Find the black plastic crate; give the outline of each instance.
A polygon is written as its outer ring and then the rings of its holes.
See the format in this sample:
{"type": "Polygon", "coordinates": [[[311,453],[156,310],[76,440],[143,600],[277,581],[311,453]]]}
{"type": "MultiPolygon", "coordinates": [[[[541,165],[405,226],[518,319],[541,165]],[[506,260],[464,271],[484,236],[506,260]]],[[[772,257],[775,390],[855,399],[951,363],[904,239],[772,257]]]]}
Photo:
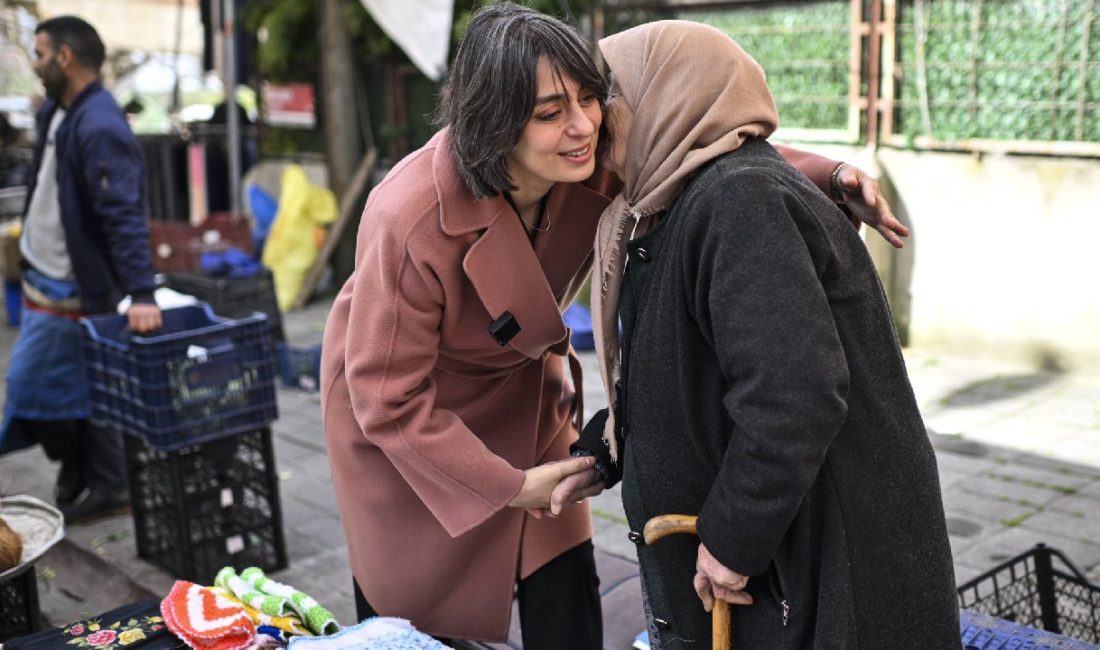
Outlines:
{"type": "Polygon", "coordinates": [[[34,564],[31,563],[0,581],[0,642],[29,634],[41,628],[40,606],[34,564]]]}
{"type": "Polygon", "coordinates": [[[139,556],[168,570],[175,577],[208,585],[223,566],[232,566],[239,570],[253,565],[270,572],[284,568],[287,564],[281,509],[270,429],[264,428],[170,451],[157,449],[134,437],[126,437],[126,452],[137,550],[139,556]]]}
{"type": "Polygon", "coordinates": [[[277,303],[272,272],[264,267],[258,275],[237,278],[213,276],[199,272],[171,273],[166,275],[166,285],[173,290],[193,296],[210,305],[216,315],[232,319],[244,318],[258,312],[267,315],[272,341],[285,341],[280,310],[277,303]]]}
{"type": "Polygon", "coordinates": [[[265,317],[261,314],[233,321],[215,316],[206,304],[164,310],[164,326],[152,336],[131,336],[125,317],[108,314],[81,319],[84,327],[84,348],[93,421],[138,436],[160,449],[174,449],[222,436],[262,428],[277,418],[274,357],[265,317]]]}
{"type": "Polygon", "coordinates": [[[1035,548],[1004,563],[958,587],[961,607],[1023,625],[1042,629],[1092,643],[1100,643],[1100,586],[1093,584],[1059,551],[1039,544],[1035,548]]]}

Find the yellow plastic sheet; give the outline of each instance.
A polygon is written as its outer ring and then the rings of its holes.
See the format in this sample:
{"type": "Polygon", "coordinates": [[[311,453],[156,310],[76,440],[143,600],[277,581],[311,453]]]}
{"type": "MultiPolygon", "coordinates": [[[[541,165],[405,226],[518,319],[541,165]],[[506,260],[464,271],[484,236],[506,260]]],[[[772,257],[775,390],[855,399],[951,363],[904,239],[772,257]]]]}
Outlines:
{"type": "Polygon", "coordinates": [[[273,273],[277,300],[280,310],[285,312],[291,307],[325,240],[328,225],[337,218],[337,204],[334,194],[330,190],[310,183],[301,165],[292,165],[287,167],[282,176],[278,211],[270,233],[264,248],[262,261],[273,273]]]}

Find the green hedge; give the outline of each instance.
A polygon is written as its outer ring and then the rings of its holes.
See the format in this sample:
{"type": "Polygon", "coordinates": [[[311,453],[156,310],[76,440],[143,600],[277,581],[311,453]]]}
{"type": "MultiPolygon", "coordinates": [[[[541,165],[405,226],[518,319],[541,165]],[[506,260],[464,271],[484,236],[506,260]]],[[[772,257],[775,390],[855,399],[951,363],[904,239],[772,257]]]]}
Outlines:
{"type": "Polygon", "coordinates": [[[900,83],[897,131],[906,136],[926,135],[921,103],[920,44],[923,35],[923,74],[928,100],[925,108],[933,137],[948,141],[966,138],[986,138],[1004,140],[1100,141],[1100,13],[1087,20],[1087,0],[1031,0],[1027,1],[925,0],[919,22],[916,3],[911,0],[899,6],[898,49],[900,83]],[[1082,43],[1087,34],[1089,43],[1083,86],[1080,61],[1082,43]],[[1077,131],[1077,108],[1082,99],[1085,104],[1081,132],[1077,131]]]}

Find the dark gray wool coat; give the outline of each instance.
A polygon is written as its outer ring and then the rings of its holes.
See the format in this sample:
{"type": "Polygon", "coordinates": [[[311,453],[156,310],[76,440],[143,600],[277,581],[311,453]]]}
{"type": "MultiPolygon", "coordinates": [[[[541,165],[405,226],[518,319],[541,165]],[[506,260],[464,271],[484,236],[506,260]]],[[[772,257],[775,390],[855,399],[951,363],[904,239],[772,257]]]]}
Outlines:
{"type": "MultiPolygon", "coordinates": [[[[780,157],[766,141],[752,138],[739,149],[710,162],[689,184],[657,229],[631,243],[620,307],[624,336],[620,413],[623,456],[613,467],[599,438],[600,421],[591,422],[574,451],[595,453],[610,470],[609,485],[622,475],[624,503],[632,531],[641,531],[648,518],[665,513],[698,514],[699,538],[722,564],[748,577],[753,606],[733,606],[733,646],[739,650],[916,648],[941,650],[961,647],[953,569],[934,455],[913,394],[882,290],[863,241],[839,209],[780,157]]],[[[648,600],[662,649],[708,648],[711,622],[691,586],[699,540],[682,534],[638,549],[648,600]]]]}

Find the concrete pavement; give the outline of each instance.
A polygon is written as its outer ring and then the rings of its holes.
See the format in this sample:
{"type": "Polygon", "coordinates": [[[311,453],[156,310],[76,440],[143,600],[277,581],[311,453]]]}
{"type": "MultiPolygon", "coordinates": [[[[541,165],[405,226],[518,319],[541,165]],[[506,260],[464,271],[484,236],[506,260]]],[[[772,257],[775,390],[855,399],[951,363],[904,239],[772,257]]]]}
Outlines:
{"type": "MultiPolygon", "coordinates": [[[[912,380],[937,453],[957,576],[962,582],[1042,541],[1063,551],[1096,582],[1100,580],[1100,370],[1075,372],[998,360],[939,355],[926,350],[906,351],[912,380]]],[[[285,533],[290,567],[274,576],[313,595],[346,623],[355,617],[343,533],[333,497],[320,422],[318,394],[279,388],[280,418],[273,427],[285,533]]],[[[136,557],[131,518],[123,515],[87,525],[69,525],[67,539],[37,563],[43,611],[51,623],[60,624],[141,598],[166,595],[174,577],[136,557]]],[[[630,562],[634,552],[616,489],[592,499],[596,546],[600,551],[607,609],[607,648],[627,648],[642,621],[630,562]]],[[[0,457],[0,495],[31,494],[49,501],[57,468],[37,448],[0,457]]],[[[289,342],[300,345],[319,342],[329,303],[323,300],[284,317],[289,342]]],[[[585,405],[590,413],[603,404],[594,357],[586,355],[585,405]]],[[[0,331],[0,361],[5,367],[15,330],[0,331]]]]}

